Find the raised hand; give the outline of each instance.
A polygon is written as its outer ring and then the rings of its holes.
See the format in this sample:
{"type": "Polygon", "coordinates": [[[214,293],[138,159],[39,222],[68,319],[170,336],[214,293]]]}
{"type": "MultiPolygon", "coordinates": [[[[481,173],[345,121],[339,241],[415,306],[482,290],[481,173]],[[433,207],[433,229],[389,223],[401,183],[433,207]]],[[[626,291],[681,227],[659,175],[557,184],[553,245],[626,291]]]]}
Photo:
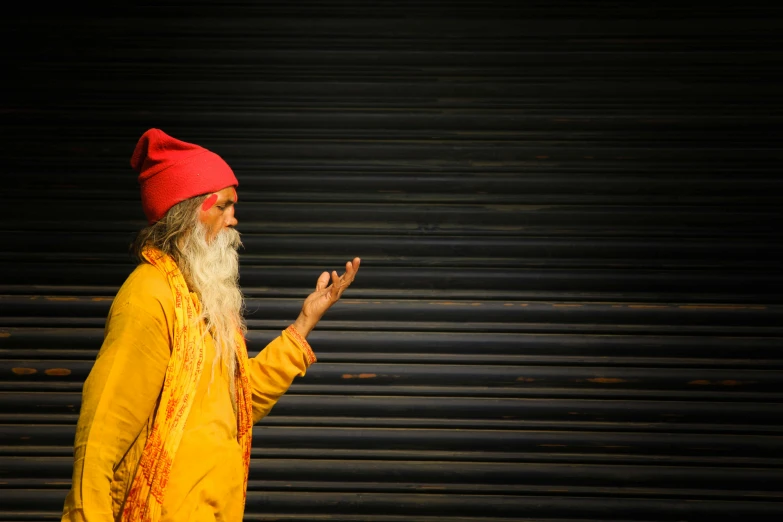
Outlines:
{"type": "Polygon", "coordinates": [[[357,257],[345,264],[346,269],[344,274],[339,277],[337,271],[332,271],[331,275],[325,271],[318,278],[315,291],[306,298],[299,316],[293,325],[301,335],[306,337],[315,326],[327,310],[338,300],[353,281],[360,265],[361,259],[357,257]]]}

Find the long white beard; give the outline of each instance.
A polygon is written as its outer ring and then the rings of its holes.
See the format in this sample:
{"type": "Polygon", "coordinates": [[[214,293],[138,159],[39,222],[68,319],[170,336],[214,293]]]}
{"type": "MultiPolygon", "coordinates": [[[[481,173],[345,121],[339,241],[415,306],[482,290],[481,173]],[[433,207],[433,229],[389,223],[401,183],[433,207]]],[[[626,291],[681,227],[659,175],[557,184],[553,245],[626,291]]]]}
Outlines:
{"type": "Polygon", "coordinates": [[[244,336],[247,328],[242,314],[244,307],[244,299],[239,287],[238,254],[237,249],[242,245],[239,232],[232,228],[225,228],[214,237],[211,241],[207,242],[207,229],[202,223],[198,222],[193,232],[188,235],[181,249],[183,255],[180,261],[180,267],[193,291],[199,296],[202,312],[201,317],[206,323],[206,332],[211,333],[214,340],[216,354],[212,367],[212,377],[214,378],[215,368],[222,364],[230,377],[232,401],[234,397],[234,379],[237,361],[235,341],[238,329],[244,336]]]}

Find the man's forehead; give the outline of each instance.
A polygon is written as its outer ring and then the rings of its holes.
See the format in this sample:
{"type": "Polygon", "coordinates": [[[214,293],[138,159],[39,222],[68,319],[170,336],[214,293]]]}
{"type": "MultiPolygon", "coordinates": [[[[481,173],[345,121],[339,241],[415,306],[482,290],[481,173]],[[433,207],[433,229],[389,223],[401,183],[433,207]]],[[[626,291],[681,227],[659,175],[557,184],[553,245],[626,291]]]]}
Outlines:
{"type": "Polygon", "coordinates": [[[227,187],[232,190],[228,190],[224,189],[219,192],[221,200],[222,199],[229,199],[236,202],[237,198],[237,189],[234,187],[227,187]]]}
{"type": "Polygon", "coordinates": [[[231,186],[233,187],[228,187],[219,191],[215,193],[220,201],[224,201],[228,200],[237,201],[237,193],[235,187],[231,186]]]}

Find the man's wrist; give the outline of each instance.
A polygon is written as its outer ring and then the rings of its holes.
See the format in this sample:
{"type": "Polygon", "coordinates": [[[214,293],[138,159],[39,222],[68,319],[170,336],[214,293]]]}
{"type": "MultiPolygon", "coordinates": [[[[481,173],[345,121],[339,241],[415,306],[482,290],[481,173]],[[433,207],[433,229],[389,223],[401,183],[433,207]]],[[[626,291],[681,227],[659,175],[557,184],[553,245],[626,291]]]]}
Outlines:
{"type": "Polygon", "coordinates": [[[312,330],[317,322],[314,322],[308,319],[305,315],[301,313],[297,319],[293,324],[294,327],[300,335],[304,338],[306,338],[312,330]]]}

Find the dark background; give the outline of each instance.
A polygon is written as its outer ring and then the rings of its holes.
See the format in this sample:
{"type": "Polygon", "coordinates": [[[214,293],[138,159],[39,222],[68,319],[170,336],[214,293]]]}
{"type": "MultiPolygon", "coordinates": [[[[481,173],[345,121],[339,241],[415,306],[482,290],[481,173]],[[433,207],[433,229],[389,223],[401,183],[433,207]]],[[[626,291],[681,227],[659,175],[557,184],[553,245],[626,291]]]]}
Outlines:
{"type": "Polygon", "coordinates": [[[255,430],[246,520],[486,521],[491,520],[779,520],[782,514],[783,277],[781,249],[783,10],[749,1],[726,7],[696,3],[576,2],[444,2],[418,1],[118,3],[108,7],[19,5],[2,16],[0,164],[4,216],[0,223],[0,521],[55,520],[70,484],[73,438],[82,384],[101,344],[103,323],[115,292],[134,265],[127,246],[144,222],[130,157],[139,135],[152,126],[225,157],[239,178],[238,230],[243,233],[241,284],[248,298],[249,348],[253,355],[292,321],[322,270],[338,269],[354,255],[364,260],[358,280],[309,337],[319,360],[255,430]]]}

